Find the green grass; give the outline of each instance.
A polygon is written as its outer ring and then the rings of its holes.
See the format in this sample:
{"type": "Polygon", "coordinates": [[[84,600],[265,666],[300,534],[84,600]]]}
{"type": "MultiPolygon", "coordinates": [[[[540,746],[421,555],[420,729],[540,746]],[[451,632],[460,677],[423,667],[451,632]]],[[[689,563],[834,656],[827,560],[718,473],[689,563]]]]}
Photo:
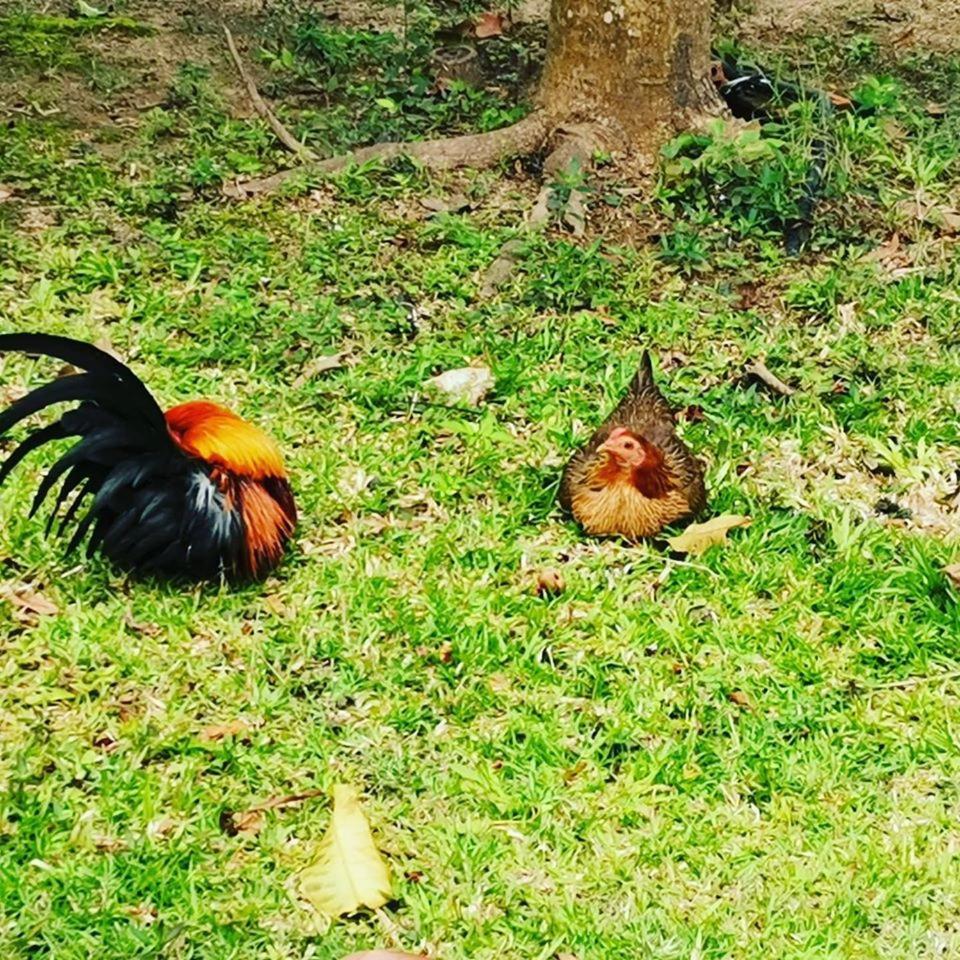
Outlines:
{"type": "MultiPolygon", "coordinates": [[[[363,915],[321,929],[289,892],[329,819],[324,799],[270,813],[257,837],[228,836],[222,812],[343,780],[357,784],[397,884],[387,920],[402,945],[452,960],[600,958],[919,958],[957,954],[960,606],[940,567],[957,559],[957,470],[960,459],[960,272],[952,236],[905,218],[896,201],[921,187],[943,203],[958,190],[955,117],[928,118],[921,105],[957,66],[941,62],[917,80],[909,63],[895,77],[904,95],[872,118],[839,118],[829,188],[810,255],[786,258],[774,222],[806,134],[744,165],[721,144],[710,162],[743,202],[708,218],[710,198],[671,178],[629,212],[669,236],[692,231],[697,248],[653,242],[624,246],[604,234],[578,244],[555,234],[533,241],[520,271],[497,300],[477,302],[478,277],[510,235],[529,187],[487,174],[447,184],[403,163],[251,203],[225,203],[217,193],[222,178],[276,167],[282,157],[259,122],[229,117],[206,70],[183,66],[168,100],[116,143],[60,117],[19,116],[0,140],[0,182],[17,190],[0,208],[0,309],[4,329],[42,329],[113,344],[166,405],[209,395],[266,427],[284,447],[303,517],[294,551],[268,584],[240,589],[132,582],[100,561],[66,556],[26,508],[52,452],[31,458],[3,487],[0,551],[6,581],[32,584],[60,609],[28,623],[0,605],[0,943],[4,957],[335,958],[389,940],[384,920],[363,915]],[[681,422],[686,441],[707,460],[711,513],[748,512],[754,524],[699,560],[584,538],[553,503],[561,464],[624,388],[643,346],[682,355],[663,376],[671,401],[703,412],[681,422]],[[492,366],[497,388],[478,412],[422,403],[425,378],[477,359],[492,366]],[[760,354],[799,391],[787,400],[742,382],[742,362],[760,354]],[[417,198],[452,188],[469,191],[475,211],[421,220],[417,198]],[[909,259],[898,271],[860,259],[897,230],[909,259]],[[567,590],[552,600],[534,595],[534,570],[561,567],[567,590]],[[293,386],[312,356],[346,352],[348,365],[293,386]],[[241,719],[250,732],[210,744],[199,735],[205,727],[241,719]],[[906,524],[875,511],[884,496],[913,511],[906,524]],[[347,481],[360,467],[371,481],[357,492],[347,481]]],[[[11,357],[2,365],[2,389],[42,382],[58,365],[11,357]]],[[[887,65],[847,61],[836,62],[864,82],[887,65]]],[[[489,103],[479,102],[449,123],[480,126],[489,103]]]]}

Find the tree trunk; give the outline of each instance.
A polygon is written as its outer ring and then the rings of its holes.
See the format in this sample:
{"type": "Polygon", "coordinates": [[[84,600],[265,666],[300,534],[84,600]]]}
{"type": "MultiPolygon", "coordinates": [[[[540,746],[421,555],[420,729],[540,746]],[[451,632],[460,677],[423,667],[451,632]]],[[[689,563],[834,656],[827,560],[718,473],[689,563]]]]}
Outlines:
{"type": "Polygon", "coordinates": [[[719,115],[723,106],[709,77],[711,0],[552,0],[546,64],[539,98],[548,115],[558,122],[601,123],[625,142],[625,146],[644,154],[652,154],[679,129],[693,124],[704,114],[719,115]]]}
{"type": "MultiPolygon", "coordinates": [[[[663,143],[681,129],[699,125],[705,116],[720,116],[727,112],[710,78],[710,17],[713,0],[551,0],[547,57],[536,110],[514,125],[489,132],[426,141],[380,143],[257,179],[223,185],[225,195],[241,198],[275,190],[299,169],[319,174],[336,172],[354,163],[409,155],[431,169],[493,166],[509,158],[549,148],[543,165],[546,183],[530,216],[531,224],[543,226],[554,210],[549,201],[550,185],[563,170],[588,171],[594,153],[603,148],[652,158],[663,143]]],[[[572,188],[562,217],[576,234],[583,229],[584,195],[572,188]]]]}

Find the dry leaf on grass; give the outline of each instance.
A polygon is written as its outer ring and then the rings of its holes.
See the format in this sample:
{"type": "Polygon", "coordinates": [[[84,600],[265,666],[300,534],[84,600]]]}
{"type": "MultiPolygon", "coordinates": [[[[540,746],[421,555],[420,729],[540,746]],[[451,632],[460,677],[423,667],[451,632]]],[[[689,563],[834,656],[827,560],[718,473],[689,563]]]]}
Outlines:
{"type": "Polygon", "coordinates": [[[565,582],[562,572],[554,568],[544,568],[537,571],[536,578],[536,591],[539,596],[555,596],[561,594],[565,588],[565,582]]]}
{"type": "Polygon", "coordinates": [[[352,786],[339,784],[333,788],[333,811],[329,827],[319,846],[317,862],[301,871],[299,878],[299,892],[318,912],[333,917],[355,912],[362,907],[376,909],[384,905],[392,896],[392,884],[387,866],[374,844],[369,824],[359,804],[359,791],[352,786]]]}
{"type": "Polygon", "coordinates": [[[748,363],[744,368],[748,379],[760,383],[775,393],[784,396],[791,396],[796,393],[796,389],[786,383],[777,376],[768,368],[763,360],[758,358],[748,363]]]}
{"type": "Polygon", "coordinates": [[[141,622],[134,619],[132,613],[127,612],[124,617],[124,624],[131,632],[148,637],[154,637],[158,636],[163,632],[163,628],[158,624],[150,622],[141,622]]]}
{"type": "Polygon", "coordinates": [[[707,522],[690,524],[680,535],[666,539],[670,546],[674,551],[696,555],[700,555],[712,546],[724,543],[729,530],[739,527],[748,527],[752,521],[750,517],[739,515],[728,515],[724,514],[713,518],[707,522]]]}
{"type": "Polygon", "coordinates": [[[425,381],[425,386],[434,388],[452,401],[461,401],[471,406],[477,406],[494,386],[495,381],[489,368],[483,366],[460,368],[447,371],[425,381]]]}
{"type": "Polygon", "coordinates": [[[4,584],[0,589],[0,596],[9,602],[13,610],[14,617],[21,622],[34,625],[40,617],[57,615],[60,611],[55,603],[29,585],[24,583],[4,584]]]}
{"type": "Polygon", "coordinates": [[[751,709],[752,706],[748,696],[741,690],[733,690],[728,694],[728,698],[731,702],[740,707],[746,709],[751,709]]]}
{"type": "Polygon", "coordinates": [[[955,208],[929,200],[921,194],[917,196],[900,200],[896,204],[896,209],[908,218],[937,227],[941,231],[949,234],[956,233],[960,228],[960,213],[955,208]]]}
{"type": "Polygon", "coordinates": [[[255,836],[262,828],[265,822],[264,810],[256,808],[252,808],[242,811],[223,810],[220,815],[219,823],[221,830],[229,836],[243,835],[248,836],[255,836]]]}
{"type": "Polygon", "coordinates": [[[264,603],[275,615],[282,618],[286,617],[288,611],[285,603],[280,597],[274,594],[267,594],[264,598],[264,603]]]}
{"type": "Polygon", "coordinates": [[[481,14],[477,20],[473,23],[473,33],[476,38],[481,39],[491,38],[501,36],[507,28],[507,21],[503,14],[492,11],[488,11],[481,14]]]}
{"type": "Polygon", "coordinates": [[[960,590],[960,562],[943,567],[943,572],[951,583],[960,590]]]}
{"type": "Polygon", "coordinates": [[[325,791],[321,790],[309,790],[302,793],[271,797],[261,803],[256,804],[245,810],[239,811],[223,810],[220,816],[220,825],[222,830],[230,836],[234,836],[239,834],[254,835],[258,833],[264,824],[266,811],[295,805],[305,800],[323,795],[325,791]]]}
{"type": "Polygon", "coordinates": [[[310,380],[327,371],[343,367],[343,352],[330,355],[325,355],[316,357],[306,363],[301,372],[294,380],[291,386],[295,389],[300,387],[310,380]]]}
{"type": "Polygon", "coordinates": [[[204,742],[216,742],[230,736],[238,736],[250,732],[250,725],[246,722],[242,720],[236,720],[227,723],[208,726],[201,730],[199,735],[199,739],[204,742]]]}
{"type": "Polygon", "coordinates": [[[889,239],[873,250],[865,254],[861,259],[865,262],[876,262],[881,263],[890,260],[899,254],[901,246],[899,234],[894,233],[889,239]]]}
{"type": "Polygon", "coordinates": [[[0,203],[7,201],[14,195],[14,188],[0,184],[0,203]]]}

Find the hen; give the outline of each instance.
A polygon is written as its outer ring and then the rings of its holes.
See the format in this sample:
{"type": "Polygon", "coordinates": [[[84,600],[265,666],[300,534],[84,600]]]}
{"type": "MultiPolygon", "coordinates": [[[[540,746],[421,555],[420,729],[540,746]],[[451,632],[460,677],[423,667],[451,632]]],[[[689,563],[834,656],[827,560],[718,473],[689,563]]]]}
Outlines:
{"type": "Polygon", "coordinates": [[[706,505],[703,466],[676,435],[674,414],[654,382],[650,355],[645,350],[640,367],[622,400],[585,446],[576,452],[564,470],[559,493],[560,505],[577,520],[588,534],[600,536],[620,536],[632,541],[656,535],[665,525],[696,515],[706,505]]]}
{"type": "Polygon", "coordinates": [[[0,436],[25,418],[59,402],[80,401],[57,420],[29,434],[0,467],[0,484],[26,455],[50,441],[76,437],[80,438],[53,466],[40,484],[31,509],[31,517],[57,483],[62,480],[46,531],[71,493],[75,494],[60,523],[60,533],[89,505],[77,524],[68,551],[88,536],[87,556],[99,550],[121,568],[136,572],[203,580],[220,577],[261,578],[279,562],[296,523],[296,508],[279,451],[270,437],[228,410],[207,400],[182,404],[164,413],[141,381],[120,361],[93,346],[69,338],[42,334],[0,334],[0,352],[18,351],[55,357],[84,371],[57,379],[28,393],[0,415],[0,436]]]}

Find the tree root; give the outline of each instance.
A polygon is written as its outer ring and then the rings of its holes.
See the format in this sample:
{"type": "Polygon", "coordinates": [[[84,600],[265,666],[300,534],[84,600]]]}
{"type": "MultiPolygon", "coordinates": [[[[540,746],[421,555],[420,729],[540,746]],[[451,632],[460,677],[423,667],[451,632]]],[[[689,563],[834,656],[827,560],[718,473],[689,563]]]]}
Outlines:
{"type": "MultiPolygon", "coordinates": [[[[521,229],[524,234],[546,229],[553,209],[575,236],[581,236],[585,231],[586,208],[586,195],[583,189],[583,179],[592,167],[592,155],[604,144],[599,128],[592,125],[579,125],[558,128],[556,141],[543,166],[544,182],[528,217],[521,229]]],[[[479,299],[490,299],[511,276],[525,247],[522,237],[515,237],[505,243],[497,257],[483,275],[478,293],[479,299]]]]}
{"type": "Polygon", "coordinates": [[[349,153],[309,163],[265,177],[223,185],[223,194],[236,199],[271,193],[292,177],[300,174],[319,175],[336,173],[354,164],[360,164],[379,159],[386,160],[404,156],[418,161],[431,170],[449,170],[461,167],[488,168],[508,157],[529,154],[538,150],[550,132],[549,121],[543,112],[537,110],[516,124],[486,133],[424,141],[404,142],[386,142],[358,149],[349,153]]]}
{"type": "Polygon", "coordinates": [[[585,178],[592,168],[592,156],[610,142],[610,133],[599,124],[554,125],[546,112],[538,110],[512,126],[485,133],[426,141],[380,143],[327,159],[314,161],[262,178],[223,185],[222,192],[232,198],[246,198],[273,192],[297,174],[318,175],[333,174],[355,164],[404,156],[417,160],[430,170],[439,171],[467,167],[478,169],[487,168],[511,156],[528,155],[537,151],[552,137],[552,144],[543,166],[543,184],[518,236],[505,243],[496,258],[483,275],[478,294],[481,299],[489,299],[512,275],[526,246],[524,236],[545,229],[553,216],[566,225],[573,235],[582,236],[585,230],[586,210],[585,178]]]}

